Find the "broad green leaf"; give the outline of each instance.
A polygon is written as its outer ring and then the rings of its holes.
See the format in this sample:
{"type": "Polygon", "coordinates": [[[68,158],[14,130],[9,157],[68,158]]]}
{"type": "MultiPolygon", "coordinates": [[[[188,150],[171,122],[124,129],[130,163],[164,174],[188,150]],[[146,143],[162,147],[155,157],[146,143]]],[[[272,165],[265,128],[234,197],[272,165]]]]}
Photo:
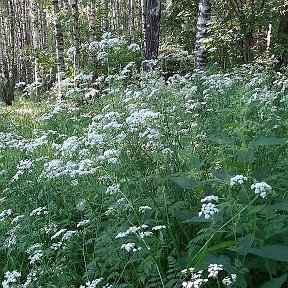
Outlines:
{"type": "Polygon", "coordinates": [[[226,170],[224,169],[215,169],[211,171],[214,176],[219,179],[227,180],[234,176],[235,174],[235,172],[231,171],[232,170],[228,171],[226,170]],[[228,172],[228,175],[227,173],[228,172]]]}
{"type": "Polygon", "coordinates": [[[221,242],[213,246],[212,246],[209,248],[208,249],[209,252],[215,251],[225,248],[230,247],[236,244],[237,242],[235,240],[231,240],[229,241],[221,242]]]}
{"type": "Polygon", "coordinates": [[[253,242],[255,238],[252,234],[248,234],[248,235],[244,237],[239,239],[239,245],[237,246],[231,247],[227,249],[235,252],[238,251],[240,255],[245,255],[250,252],[251,247],[253,242]]]}
{"type": "Polygon", "coordinates": [[[278,261],[288,262],[288,246],[276,245],[272,245],[270,246],[265,246],[258,248],[250,248],[247,252],[264,258],[277,260],[278,261]]]}
{"type": "Polygon", "coordinates": [[[287,141],[282,139],[274,138],[262,138],[257,140],[252,143],[255,146],[261,146],[278,145],[282,145],[287,144],[287,141]]]}
{"type": "Polygon", "coordinates": [[[238,152],[237,157],[237,161],[241,163],[252,163],[254,160],[254,151],[253,149],[249,149],[245,151],[242,151],[244,150],[238,152]]]}
{"type": "Polygon", "coordinates": [[[178,219],[185,221],[185,220],[193,218],[195,215],[196,214],[190,211],[176,211],[175,214],[178,219]]]}
{"type": "Polygon", "coordinates": [[[194,167],[198,172],[200,171],[201,163],[198,156],[194,154],[193,154],[191,158],[191,164],[193,165],[193,169],[194,167]]]}
{"type": "Polygon", "coordinates": [[[195,180],[187,175],[186,175],[182,173],[177,173],[169,175],[169,178],[174,182],[180,187],[184,189],[190,189],[196,186],[196,184],[197,184],[195,180]]]}
{"type": "Polygon", "coordinates": [[[284,275],[278,278],[276,278],[264,283],[260,288],[281,288],[283,283],[285,282],[287,278],[287,274],[284,275]]]}
{"type": "Polygon", "coordinates": [[[282,202],[276,203],[271,205],[269,208],[270,209],[276,210],[287,211],[288,213],[288,201],[284,201],[282,202]]]}
{"type": "Polygon", "coordinates": [[[239,253],[242,255],[246,255],[248,251],[249,254],[249,252],[251,248],[250,248],[252,245],[255,238],[252,234],[249,234],[244,237],[240,239],[239,244],[239,253]]]}

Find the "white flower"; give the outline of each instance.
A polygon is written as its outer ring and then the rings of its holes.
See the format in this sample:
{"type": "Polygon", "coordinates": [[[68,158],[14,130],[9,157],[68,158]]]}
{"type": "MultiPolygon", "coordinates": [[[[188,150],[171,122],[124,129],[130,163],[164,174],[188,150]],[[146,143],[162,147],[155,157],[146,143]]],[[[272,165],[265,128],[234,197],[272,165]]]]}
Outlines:
{"type": "Polygon", "coordinates": [[[202,204],[201,210],[198,214],[200,218],[202,215],[203,214],[205,218],[205,219],[209,219],[220,211],[218,210],[220,209],[216,208],[216,205],[212,203],[206,203],[208,204],[204,203],[206,204],[202,204]]]}
{"type": "Polygon", "coordinates": [[[145,214],[145,211],[153,209],[149,206],[140,206],[138,210],[139,210],[139,212],[143,214],[144,212],[145,214]]]}
{"type": "Polygon", "coordinates": [[[130,235],[128,233],[124,232],[119,232],[116,236],[115,238],[123,238],[127,236],[128,235],[130,235]]]}
{"type": "Polygon", "coordinates": [[[136,111],[131,114],[126,120],[126,122],[129,126],[133,127],[141,125],[145,123],[146,121],[159,118],[161,114],[157,112],[157,113],[147,109],[141,109],[143,110],[136,111]]]}
{"type": "Polygon", "coordinates": [[[71,185],[74,187],[78,185],[79,183],[77,179],[73,179],[71,182],[71,185]]]}
{"type": "Polygon", "coordinates": [[[153,232],[147,231],[143,231],[145,232],[140,232],[139,235],[142,240],[144,237],[145,237],[153,235],[153,232]]]}
{"type": "Polygon", "coordinates": [[[13,219],[11,222],[11,224],[15,224],[16,223],[26,215],[20,215],[18,216],[17,216],[14,218],[13,219]]]}
{"type": "Polygon", "coordinates": [[[261,198],[266,198],[267,194],[268,191],[269,193],[272,189],[272,187],[265,182],[258,182],[256,183],[251,185],[251,189],[254,190],[255,188],[255,194],[259,194],[261,198]]]}
{"type": "Polygon", "coordinates": [[[62,229],[57,232],[52,236],[51,235],[51,240],[55,239],[56,238],[63,233],[67,231],[67,229],[62,229]]]}
{"type": "Polygon", "coordinates": [[[125,243],[127,244],[123,244],[121,247],[121,249],[123,249],[127,251],[128,252],[133,252],[140,251],[141,249],[141,247],[136,248],[136,244],[134,243],[125,243]]]}
{"type": "Polygon", "coordinates": [[[4,276],[5,279],[4,280],[2,283],[3,288],[8,288],[11,286],[8,284],[12,283],[16,283],[17,281],[17,277],[18,279],[21,275],[21,273],[15,270],[11,272],[9,271],[7,271],[4,276]]]}
{"type": "Polygon", "coordinates": [[[162,151],[162,154],[167,155],[171,154],[173,151],[169,148],[166,148],[162,149],[161,153],[162,151]]]}
{"type": "Polygon", "coordinates": [[[63,143],[61,147],[61,150],[62,156],[70,155],[75,151],[76,151],[79,145],[78,141],[78,137],[74,136],[67,138],[63,143]]]}
{"type": "Polygon", "coordinates": [[[80,226],[84,226],[90,223],[90,220],[86,219],[88,220],[79,221],[81,222],[77,223],[77,228],[82,227],[80,226]]]}
{"type": "Polygon", "coordinates": [[[78,232],[76,231],[71,231],[69,230],[65,232],[62,237],[62,241],[68,240],[69,239],[76,233],[78,232]]]}
{"type": "Polygon", "coordinates": [[[225,277],[222,281],[223,284],[228,287],[229,286],[233,283],[232,282],[230,278],[231,277],[225,277]]]}
{"type": "Polygon", "coordinates": [[[96,279],[91,282],[90,281],[86,282],[86,287],[89,288],[94,288],[104,279],[102,278],[98,278],[100,279],[96,279]]]}
{"type": "Polygon", "coordinates": [[[30,264],[34,264],[35,262],[39,261],[42,256],[43,256],[43,253],[40,249],[39,251],[35,251],[37,252],[33,255],[30,255],[28,258],[29,261],[30,259],[30,264]]]}
{"type": "Polygon", "coordinates": [[[68,48],[66,53],[67,53],[68,58],[73,59],[74,55],[75,57],[76,51],[76,47],[70,47],[68,48]]]}
{"type": "Polygon", "coordinates": [[[233,282],[236,281],[237,277],[237,275],[236,274],[232,274],[230,275],[233,282]]]}
{"type": "Polygon", "coordinates": [[[3,211],[0,213],[0,222],[1,222],[6,218],[4,217],[8,216],[12,215],[12,209],[8,209],[3,211]]]}
{"type": "Polygon", "coordinates": [[[223,265],[219,264],[220,265],[216,264],[210,264],[208,267],[208,273],[209,271],[208,278],[213,277],[211,278],[216,278],[219,272],[219,271],[223,270],[223,265]]]}
{"type": "Polygon", "coordinates": [[[185,274],[188,273],[193,273],[195,269],[196,268],[189,268],[181,270],[181,273],[185,274]]]}
{"type": "Polygon", "coordinates": [[[166,226],[164,225],[160,225],[152,227],[152,230],[156,231],[159,230],[166,229],[166,226]]]}
{"type": "Polygon", "coordinates": [[[45,206],[43,207],[39,207],[33,210],[30,214],[30,216],[36,215],[39,216],[43,214],[43,215],[47,215],[48,214],[47,207],[45,206]]]}
{"type": "Polygon", "coordinates": [[[118,184],[114,184],[112,185],[108,187],[107,186],[106,193],[106,194],[113,195],[117,193],[121,192],[120,187],[120,185],[118,184]]]}
{"type": "Polygon", "coordinates": [[[129,51],[130,50],[134,52],[136,52],[140,51],[140,46],[138,44],[134,43],[131,44],[127,47],[129,51]]]}
{"type": "Polygon", "coordinates": [[[241,175],[237,175],[233,177],[230,180],[230,185],[231,187],[236,185],[239,184],[245,184],[243,183],[249,179],[245,176],[241,175]]]}
{"type": "Polygon", "coordinates": [[[237,275],[235,274],[231,274],[229,278],[229,276],[225,277],[222,281],[223,284],[227,287],[231,286],[233,283],[234,282],[236,281],[237,277],[237,275]]]}
{"type": "Polygon", "coordinates": [[[12,178],[12,182],[13,182],[19,179],[20,176],[24,174],[25,170],[29,170],[32,166],[34,162],[33,160],[27,159],[26,160],[22,160],[18,163],[17,167],[17,171],[16,173],[12,178]]]}
{"type": "Polygon", "coordinates": [[[202,204],[204,202],[212,202],[213,201],[218,202],[219,200],[218,196],[211,195],[209,196],[204,197],[206,198],[201,199],[202,204]]]}

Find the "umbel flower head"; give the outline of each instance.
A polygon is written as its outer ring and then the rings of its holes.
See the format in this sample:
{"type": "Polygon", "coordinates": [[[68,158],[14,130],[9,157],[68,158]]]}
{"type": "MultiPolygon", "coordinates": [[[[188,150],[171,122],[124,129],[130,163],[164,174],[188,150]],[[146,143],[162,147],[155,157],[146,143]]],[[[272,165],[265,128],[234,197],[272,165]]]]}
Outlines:
{"type": "Polygon", "coordinates": [[[230,184],[231,188],[233,186],[235,186],[239,184],[245,184],[243,183],[249,179],[245,176],[241,175],[237,175],[233,177],[230,180],[230,184]]]}
{"type": "Polygon", "coordinates": [[[255,194],[259,194],[261,198],[266,198],[267,194],[267,192],[268,192],[272,191],[272,187],[265,182],[258,182],[256,183],[251,185],[251,189],[254,190],[255,190],[255,194]]]}
{"type": "Polygon", "coordinates": [[[214,216],[213,215],[218,213],[219,211],[219,210],[216,205],[217,204],[211,203],[213,201],[218,202],[219,200],[217,196],[211,195],[209,196],[204,197],[206,198],[201,199],[201,202],[209,202],[202,204],[202,206],[200,211],[198,214],[200,218],[203,214],[205,218],[205,219],[209,219],[214,216]]]}

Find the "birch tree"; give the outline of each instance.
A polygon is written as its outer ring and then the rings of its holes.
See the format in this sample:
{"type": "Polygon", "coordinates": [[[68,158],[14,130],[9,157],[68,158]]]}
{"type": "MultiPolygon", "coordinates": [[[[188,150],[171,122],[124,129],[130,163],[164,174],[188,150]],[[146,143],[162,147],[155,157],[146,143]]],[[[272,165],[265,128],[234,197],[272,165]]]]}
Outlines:
{"type": "MultiPolygon", "coordinates": [[[[64,72],[64,41],[59,13],[59,5],[58,0],[52,0],[53,11],[54,15],[55,31],[56,45],[57,65],[57,79],[58,83],[60,82],[62,77],[62,73],[64,72]]],[[[60,90],[59,91],[60,97],[62,100],[64,96],[62,94],[60,90]]]]}
{"type": "Polygon", "coordinates": [[[79,17],[78,0],[70,0],[71,9],[72,15],[72,35],[73,39],[74,55],[74,68],[75,74],[79,67],[80,47],[80,40],[79,21],[79,17]]]}
{"type": "Polygon", "coordinates": [[[195,49],[195,63],[197,68],[202,69],[204,68],[206,57],[205,47],[206,37],[206,31],[210,14],[211,10],[211,8],[212,0],[200,0],[198,9],[197,26],[196,38],[195,49]]]}

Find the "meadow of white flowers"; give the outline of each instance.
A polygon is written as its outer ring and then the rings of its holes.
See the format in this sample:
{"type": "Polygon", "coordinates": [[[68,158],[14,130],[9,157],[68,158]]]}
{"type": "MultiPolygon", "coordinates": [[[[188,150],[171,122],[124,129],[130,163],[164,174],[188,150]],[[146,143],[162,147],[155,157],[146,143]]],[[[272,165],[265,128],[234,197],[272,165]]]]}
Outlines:
{"type": "MultiPolygon", "coordinates": [[[[198,71],[185,75],[175,75],[166,82],[157,71],[141,75],[134,83],[127,75],[134,63],[108,78],[105,90],[101,95],[91,87],[92,78],[83,73],[72,79],[64,79],[61,88],[68,98],[66,103],[57,103],[51,98],[49,102],[38,105],[23,101],[10,110],[1,109],[0,145],[0,279],[3,287],[90,287],[117,288],[128,287],[261,287],[281,287],[287,276],[287,227],[288,222],[287,177],[287,150],[288,112],[287,75],[274,73],[268,66],[244,65],[226,74],[198,71]],[[81,93],[88,99],[97,94],[101,98],[87,106],[74,105],[75,93],[81,93]],[[81,85],[76,88],[75,81],[81,81],[81,85]]],[[[104,37],[101,43],[96,43],[88,49],[112,44],[104,37]]],[[[138,46],[129,48],[138,51],[138,46]]]]}

